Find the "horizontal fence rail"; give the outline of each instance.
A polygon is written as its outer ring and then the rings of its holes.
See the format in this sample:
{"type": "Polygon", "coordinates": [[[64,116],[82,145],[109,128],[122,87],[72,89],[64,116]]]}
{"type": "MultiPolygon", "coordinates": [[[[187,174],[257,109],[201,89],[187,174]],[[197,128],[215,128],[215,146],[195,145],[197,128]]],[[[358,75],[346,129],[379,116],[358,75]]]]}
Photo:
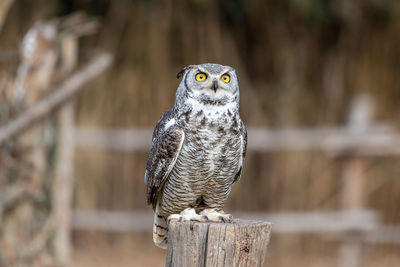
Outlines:
{"type": "MultiPolygon", "coordinates": [[[[323,234],[327,239],[340,241],[349,237],[346,233],[355,233],[357,237],[361,242],[375,244],[395,244],[400,245],[400,225],[381,225],[378,214],[371,210],[361,210],[355,212],[343,211],[321,212],[287,212],[271,213],[249,212],[233,212],[236,218],[245,218],[251,220],[267,220],[273,223],[274,233],[281,234],[294,234],[298,233],[323,234]]],[[[76,230],[92,230],[112,232],[127,232],[131,231],[148,232],[152,231],[153,213],[148,211],[134,211],[130,212],[116,211],[82,210],[74,210],[72,217],[72,227],[76,230]]],[[[350,238],[354,238],[351,234],[350,238]]]]}
{"type": "MultiPolygon", "coordinates": [[[[323,233],[327,232],[331,233],[335,233],[347,231],[369,231],[377,228],[379,224],[378,214],[370,210],[351,212],[334,211],[330,212],[281,212],[277,213],[241,212],[233,212],[235,218],[245,218],[251,220],[267,220],[274,223],[274,232],[279,233],[323,233]]],[[[72,224],[75,229],[86,230],[99,230],[116,232],[135,231],[151,231],[154,216],[153,212],[143,211],[121,212],[117,211],[103,211],[93,210],[91,211],[77,210],[73,212],[72,224]]]]}
{"type": "MultiPolygon", "coordinates": [[[[400,155],[400,134],[396,134],[390,127],[383,125],[378,125],[369,127],[362,131],[353,131],[347,127],[329,128],[289,129],[271,129],[252,127],[248,127],[248,149],[255,151],[277,151],[288,150],[292,151],[301,150],[323,150],[333,154],[345,152],[355,152],[360,155],[400,155]]],[[[75,143],[77,148],[86,148],[107,149],[125,151],[149,150],[151,145],[152,128],[111,129],[91,128],[78,127],[75,131],[75,143]]]]}

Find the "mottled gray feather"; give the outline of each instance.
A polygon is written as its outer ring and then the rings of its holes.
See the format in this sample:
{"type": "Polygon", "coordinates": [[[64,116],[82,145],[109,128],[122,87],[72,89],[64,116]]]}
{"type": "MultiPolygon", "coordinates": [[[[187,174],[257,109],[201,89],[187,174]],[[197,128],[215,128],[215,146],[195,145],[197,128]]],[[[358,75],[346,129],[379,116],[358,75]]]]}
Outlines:
{"type": "Polygon", "coordinates": [[[184,137],[184,132],[178,126],[174,125],[165,130],[164,129],[166,124],[172,117],[172,113],[169,109],[162,117],[159,121],[153,133],[153,145],[150,151],[145,174],[145,182],[147,185],[147,200],[148,204],[152,204],[154,210],[155,209],[156,203],[156,196],[161,186],[169,174],[173,167],[181,149],[184,137]]]}
{"type": "Polygon", "coordinates": [[[241,134],[243,139],[242,146],[242,158],[239,171],[238,172],[234,180],[234,183],[240,180],[241,176],[243,172],[243,167],[246,155],[247,149],[247,130],[243,122],[242,123],[241,122],[242,126],[241,134]]]}

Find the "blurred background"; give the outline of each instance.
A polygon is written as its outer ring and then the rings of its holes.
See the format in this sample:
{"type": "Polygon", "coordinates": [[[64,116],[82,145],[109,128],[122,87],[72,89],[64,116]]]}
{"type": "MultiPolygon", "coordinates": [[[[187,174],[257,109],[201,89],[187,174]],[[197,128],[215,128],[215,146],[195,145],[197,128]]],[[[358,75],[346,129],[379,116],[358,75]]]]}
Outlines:
{"type": "Polygon", "coordinates": [[[234,187],[224,210],[237,217],[266,219],[275,223],[265,266],[328,266],[351,267],[400,266],[400,7],[400,2],[393,0],[238,0],[228,1],[192,0],[188,1],[102,0],[1,0],[0,9],[0,266],[165,266],[165,252],[152,244],[152,209],[146,205],[143,177],[153,128],[161,115],[172,106],[179,81],[174,77],[185,65],[213,62],[232,66],[238,70],[241,94],[241,115],[249,130],[249,147],[242,179],[234,187]],[[49,108],[38,115],[38,104],[49,108]],[[67,92],[56,100],[56,92],[67,92]]]}

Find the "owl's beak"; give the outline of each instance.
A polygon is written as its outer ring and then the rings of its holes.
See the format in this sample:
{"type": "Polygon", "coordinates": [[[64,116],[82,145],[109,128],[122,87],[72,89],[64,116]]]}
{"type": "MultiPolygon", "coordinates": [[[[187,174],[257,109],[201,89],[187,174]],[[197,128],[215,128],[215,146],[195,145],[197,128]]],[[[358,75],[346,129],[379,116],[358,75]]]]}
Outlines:
{"type": "Polygon", "coordinates": [[[212,85],[211,89],[215,90],[214,91],[215,93],[218,87],[218,83],[216,79],[214,79],[212,85]]]}

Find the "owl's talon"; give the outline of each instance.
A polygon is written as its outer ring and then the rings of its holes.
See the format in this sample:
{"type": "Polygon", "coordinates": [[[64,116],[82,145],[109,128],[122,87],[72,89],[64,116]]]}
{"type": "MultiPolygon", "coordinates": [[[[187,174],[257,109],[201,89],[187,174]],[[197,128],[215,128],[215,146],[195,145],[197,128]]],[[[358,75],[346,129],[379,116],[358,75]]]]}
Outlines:
{"type": "Polygon", "coordinates": [[[230,214],[223,214],[225,215],[220,217],[224,223],[228,223],[233,221],[233,216],[230,214]]]}
{"type": "Polygon", "coordinates": [[[171,214],[167,219],[167,224],[169,224],[172,220],[176,220],[178,222],[190,221],[197,222],[219,222],[228,223],[233,221],[233,216],[230,214],[226,214],[222,211],[219,212],[214,209],[206,209],[200,212],[200,214],[197,214],[193,208],[188,208],[184,210],[179,214],[171,214]]]}
{"type": "Polygon", "coordinates": [[[188,221],[199,222],[204,222],[205,220],[204,216],[202,215],[197,214],[193,208],[188,208],[184,210],[179,214],[171,214],[167,219],[167,223],[169,224],[171,220],[175,220],[178,222],[188,221]]]}
{"type": "Polygon", "coordinates": [[[178,214],[170,214],[172,215],[168,216],[167,221],[168,226],[172,220],[174,220],[179,221],[181,218],[182,217],[178,214]]]}
{"type": "Polygon", "coordinates": [[[233,218],[234,217],[230,214],[226,214],[222,211],[219,212],[214,209],[204,209],[200,214],[208,217],[208,221],[213,222],[220,222],[227,223],[232,222],[233,218]]]}

